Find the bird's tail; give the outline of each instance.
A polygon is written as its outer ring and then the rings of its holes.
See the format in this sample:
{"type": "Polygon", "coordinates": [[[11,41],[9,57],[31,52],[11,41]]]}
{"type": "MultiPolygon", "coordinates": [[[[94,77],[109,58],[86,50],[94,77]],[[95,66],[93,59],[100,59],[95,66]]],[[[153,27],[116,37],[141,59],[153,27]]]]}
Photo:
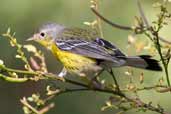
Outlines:
{"type": "Polygon", "coordinates": [[[162,67],[160,65],[157,60],[151,58],[151,56],[147,55],[141,55],[139,56],[130,56],[129,58],[129,55],[126,59],[126,65],[128,66],[140,68],[145,69],[156,71],[162,71],[162,67]]]}

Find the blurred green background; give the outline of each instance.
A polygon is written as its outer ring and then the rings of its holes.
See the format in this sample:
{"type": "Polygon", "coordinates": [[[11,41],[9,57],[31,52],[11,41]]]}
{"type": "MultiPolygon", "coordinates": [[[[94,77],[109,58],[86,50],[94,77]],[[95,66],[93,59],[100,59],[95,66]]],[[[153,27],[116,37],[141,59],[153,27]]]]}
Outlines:
{"type": "MultiPolygon", "coordinates": [[[[38,30],[41,25],[49,22],[54,22],[63,24],[68,26],[85,27],[87,26],[82,23],[88,21],[92,21],[96,18],[90,9],[90,0],[0,0],[0,34],[5,33],[8,27],[10,27],[12,31],[16,32],[17,41],[24,44],[28,44],[25,40],[38,30]]],[[[117,111],[114,110],[107,110],[101,113],[100,109],[108,98],[108,95],[94,92],[84,92],[80,93],[73,93],[67,94],[57,97],[53,99],[57,106],[48,113],[50,114],[113,114],[117,111]]],[[[0,114],[23,114],[22,108],[19,101],[23,96],[30,96],[34,92],[45,92],[45,88],[48,82],[49,81],[33,82],[34,83],[17,84],[5,82],[0,80],[0,114]]],[[[100,12],[106,17],[115,22],[121,23],[125,25],[133,25],[135,15],[138,15],[136,0],[100,0],[100,12]]],[[[113,28],[104,23],[102,23],[103,30],[105,38],[106,39],[113,42],[122,50],[127,54],[126,44],[127,46],[127,36],[132,33],[113,28]]],[[[19,60],[15,59],[16,50],[10,47],[9,42],[4,38],[0,38],[0,59],[4,60],[5,64],[9,67],[14,68],[22,68],[23,63],[19,60]]],[[[171,112],[171,108],[170,97],[170,93],[166,94],[159,94],[153,91],[144,91],[139,94],[143,100],[147,102],[150,100],[154,103],[159,103],[171,112]]],[[[47,50],[40,46],[35,43],[31,43],[42,49],[45,54],[48,67],[49,71],[56,73],[61,69],[61,66],[53,57],[47,50]]],[[[156,9],[152,8],[152,3],[158,0],[141,0],[146,13],[147,17],[151,20],[155,19],[156,9]]],[[[145,71],[145,80],[144,85],[151,85],[157,81],[157,80],[165,74],[145,71]]],[[[119,83],[123,85],[128,82],[128,78],[124,74],[125,68],[118,68],[114,70],[117,76],[119,83]]],[[[161,33],[163,36],[167,37],[171,36],[169,33],[171,27],[167,26],[161,33]]],[[[136,112],[134,110],[125,113],[130,114],[134,113],[141,114],[144,112],[136,112]]],[[[142,70],[136,70],[135,75],[139,76],[142,70]]],[[[108,77],[108,80],[110,80],[108,74],[104,73],[103,78],[108,77]]],[[[143,36],[139,36],[140,40],[144,38],[143,36]]],[[[150,112],[145,113],[152,114],[156,113],[150,112]]],[[[136,81],[139,77],[134,77],[136,81]]],[[[134,51],[131,53],[134,54],[134,51]]]]}

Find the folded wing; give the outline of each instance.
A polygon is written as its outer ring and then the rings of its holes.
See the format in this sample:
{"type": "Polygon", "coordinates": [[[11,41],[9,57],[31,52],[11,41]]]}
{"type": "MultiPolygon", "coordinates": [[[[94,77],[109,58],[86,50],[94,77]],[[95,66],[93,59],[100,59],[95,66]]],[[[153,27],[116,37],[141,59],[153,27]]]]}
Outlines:
{"type": "Polygon", "coordinates": [[[107,41],[98,38],[93,41],[88,41],[75,39],[69,40],[62,40],[58,39],[56,40],[56,44],[58,48],[64,51],[68,51],[73,53],[88,57],[101,60],[111,61],[117,64],[120,64],[119,58],[117,58],[118,55],[118,57],[122,56],[126,56],[123,53],[112,44],[107,41]]]}

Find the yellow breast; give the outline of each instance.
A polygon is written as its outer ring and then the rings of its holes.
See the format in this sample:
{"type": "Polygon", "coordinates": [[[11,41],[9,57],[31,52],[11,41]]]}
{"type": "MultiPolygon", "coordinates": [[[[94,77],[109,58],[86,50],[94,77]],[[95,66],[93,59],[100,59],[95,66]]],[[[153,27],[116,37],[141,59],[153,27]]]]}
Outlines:
{"type": "Polygon", "coordinates": [[[101,67],[97,66],[96,61],[95,59],[90,58],[86,57],[76,54],[65,51],[63,51],[57,48],[57,47],[54,43],[52,46],[52,52],[55,56],[64,66],[68,71],[73,72],[77,74],[81,75],[83,76],[88,74],[85,73],[90,72],[96,73],[99,70],[101,70],[101,67]]]}

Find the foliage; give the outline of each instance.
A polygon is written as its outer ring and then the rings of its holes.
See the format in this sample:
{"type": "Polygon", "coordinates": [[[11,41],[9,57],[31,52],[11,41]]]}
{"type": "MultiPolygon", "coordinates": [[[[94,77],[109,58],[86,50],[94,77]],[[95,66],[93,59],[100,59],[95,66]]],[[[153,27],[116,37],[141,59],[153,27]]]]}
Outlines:
{"type": "MultiPolygon", "coordinates": [[[[8,68],[2,60],[0,60],[0,78],[6,81],[16,83],[24,83],[30,81],[50,80],[54,80],[59,81],[65,84],[68,83],[78,86],[77,88],[54,88],[49,84],[46,89],[46,95],[41,95],[38,93],[33,93],[31,97],[24,97],[19,101],[22,103],[24,112],[26,114],[43,114],[47,112],[56,105],[50,102],[53,98],[57,96],[65,93],[83,91],[95,91],[110,94],[109,98],[101,109],[103,111],[109,108],[113,108],[119,110],[119,113],[125,112],[129,110],[135,109],[138,111],[152,111],[163,114],[168,114],[164,107],[159,104],[155,105],[151,102],[145,103],[137,94],[137,92],[147,90],[153,89],[157,92],[162,93],[171,92],[171,87],[168,70],[168,65],[171,57],[171,53],[170,48],[171,42],[160,36],[159,33],[163,27],[167,25],[171,18],[171,14],[167,10],[167,5],[169,1],[166,0],[161,3],[155,3],[153,6],[156,8],[160,9],[160,11],[157,15],[157,19],[151,23],[149,23],[145,15],[141,5],[139,1],[137,3],[140,13],[140,17],[135,17],[135,24],[131,27],[118,24],[112,22],[107,19],[100,14],[98,10],[98,0],[91,0],[91,8],[95,15],[96,15],[96,19],[92,22],[85,22],[83,23],[99,31],[101,37],[103,37],[103,33],[101,24],[101,20],[112,26],[119,29],[127,31],[132,31],[132,34],[128,38],[128,48],[133,45],[136,49],[136,51],[141,51],[146,49],[151,51],[152,54],[160,57],[160,60],[164,68],[165,76],[161,79],[155,85],[149,86],[145,86],[141,88],[135,84],[130,81],[130,83],[126,85],[126,88],[121,88],[117,82],[115,77],[113,75],[114,83],[110,83],[99,77],[97,78],[97,82],[92,80],[92,83],[88,83],[84,80],[78,79],[80,81],[71,80],[65,77],[61,78],[52,73],[48,72],[46,64],[44,55],[42,52],[32,45],[23,45],[17,42],[15,37],[15,33],[11,33],[10,29],[2,36],[9,40],[11,47],[16,47],[16,59],[21,60],[24,64],[23,70],[17,69],[8,68]],[[143,42],[136,41],[136,35],[145,35],[149,40],[149,45],[147,46],[143,45],[143,42]],[[31,56],[29,59],[24,52],[25,48],[31,56]],[[166,80],[168,84],[163,84],[164,80],[166,80]]],[[[144,83],[144,74],[143,71],[139,77],[140,84],[144,83]]],[[[133,75],[133,71],[130,67],[125,74],[131,77],[133,75]]]]}

